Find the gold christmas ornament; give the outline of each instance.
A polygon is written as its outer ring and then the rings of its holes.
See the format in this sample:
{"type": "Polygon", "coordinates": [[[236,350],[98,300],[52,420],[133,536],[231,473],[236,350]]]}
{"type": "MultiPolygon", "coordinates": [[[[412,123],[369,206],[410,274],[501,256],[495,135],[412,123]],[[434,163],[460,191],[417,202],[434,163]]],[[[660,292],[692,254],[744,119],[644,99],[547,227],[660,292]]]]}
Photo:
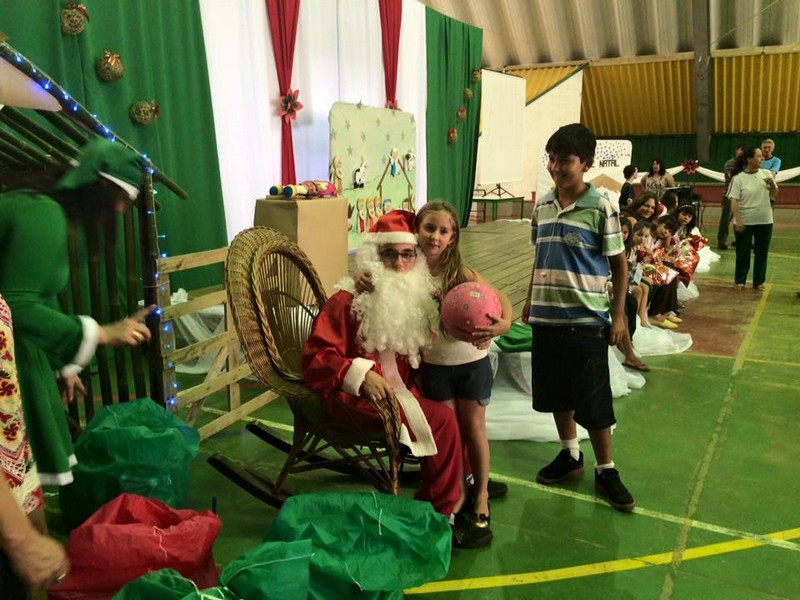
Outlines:
{"type": "Polygon", "coordinates": [[[137,123],[144,125],[150,124],[160,113],[160,107],[154,100],[152,101],[141,100],[134,103],[131,107],[129,112],[132,119],[137,123]]]}
{"type": "Polygon", "coordinates": [[[123,76],[124,68],[119,54],[115,54],[107,50],[105,50],[101,58],[96,61],[96,70],[99,77],[105,81],[113,81],[119,79],[123,76]]]}
{"type": "Polygon", "coordinates": [[[469,88],[465,88],[463,92],[463,99],[467,101],[472,99],[474,94],[473,95],[473,91],[469,88]]]}
{"type": "Polygon", "coordinates": [[[482,74],[481,69],[476,69],[472,71],[471,78],[472,83],[476,83],[480,82],[482,78],[482,74]]]}
{"type": "Polygon", "coordinates": [[[66,8],[62,9],[60,12],[61,28],[63,33],[69,35],[78,35],[84,31],[86,23],[89,19],[88,14],[84,5],[69,1],[66,8]]]}

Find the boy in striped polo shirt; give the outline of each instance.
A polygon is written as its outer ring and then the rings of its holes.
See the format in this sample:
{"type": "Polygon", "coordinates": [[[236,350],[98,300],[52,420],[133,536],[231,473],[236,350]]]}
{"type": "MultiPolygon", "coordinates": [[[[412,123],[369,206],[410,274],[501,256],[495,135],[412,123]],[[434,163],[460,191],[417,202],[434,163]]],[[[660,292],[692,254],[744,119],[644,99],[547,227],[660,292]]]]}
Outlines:
{"type": "Polygon", "coordinates": [[[533,375],[533,409],[553,414],[563,449],[551,463],[538,472],[537,482],[552,485],[583,473],[583,454],[579,449],[576,422],[588,430],[595,457],[595,487],[616,510],[631,512],[635,504],[632,496],[622,482],[612,459],[611,426],[615,423],[608,366],[608,345],[614,345],[625,335],[624,304],[628,280],[627,267],[617,210],[593,187],[582,179],[593,163],[596,144],[595,135],[580,123],[562,126],[547,142],[548,170],[556,187],[536,204],[532,217],[532,237],[536,250],[527,306],[528,321],[533,329],[532,369],[533,375]],[[610,268],[614,301],[609,300],[606,285],[610,268]]]}

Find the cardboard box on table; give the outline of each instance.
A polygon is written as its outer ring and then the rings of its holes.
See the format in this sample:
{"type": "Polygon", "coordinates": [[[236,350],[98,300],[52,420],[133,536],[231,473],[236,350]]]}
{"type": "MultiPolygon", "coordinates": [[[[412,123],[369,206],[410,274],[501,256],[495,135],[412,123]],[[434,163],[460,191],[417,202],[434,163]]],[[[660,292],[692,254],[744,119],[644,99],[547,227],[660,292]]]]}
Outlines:
{"type": "Polygon", "coordinates": [[[314,266],[328,295],[334,293],[333,285],[348,272],[348,238],[347,199],[342,197],[289,199],[280,196],[257,199],[255,208],[254,225],[271,227],[281,232],[298,245],[307,255],[314,266]]]}

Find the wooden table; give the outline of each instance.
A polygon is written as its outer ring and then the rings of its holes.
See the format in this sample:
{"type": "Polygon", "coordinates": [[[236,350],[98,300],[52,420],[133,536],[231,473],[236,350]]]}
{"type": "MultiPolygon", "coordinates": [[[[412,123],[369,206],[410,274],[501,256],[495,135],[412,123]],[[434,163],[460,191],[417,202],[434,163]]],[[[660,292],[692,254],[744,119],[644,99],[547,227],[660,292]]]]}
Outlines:
{"type": "Polygon", "coordinates": [[[515,197],[511,196],[505,197],[491,196],[484,196],[482,197],[473,197],[473,203],[479,204],[481,208],[481,216],[484,223],[486,219],[486,206],[491,204],[492,214],[492,220],[496,222],[497,218],[498,205],[504,203],[518,203],[520,212],[519,217],[520,219],[524,218],[524,209],[525,197],[515,197]]]}

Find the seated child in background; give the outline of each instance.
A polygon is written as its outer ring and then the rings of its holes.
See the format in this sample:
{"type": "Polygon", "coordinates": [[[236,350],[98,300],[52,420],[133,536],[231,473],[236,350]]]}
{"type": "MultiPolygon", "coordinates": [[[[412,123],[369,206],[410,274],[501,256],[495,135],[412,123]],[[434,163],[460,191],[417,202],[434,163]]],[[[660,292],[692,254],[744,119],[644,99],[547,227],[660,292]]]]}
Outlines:
{"type": "Polygon", "coordinates": [[[631,254],[635,259],[636,263],[642,263],[647,262],[647,258],[650,257],[653,249],[652,230],[654,226],[651,222],[645,220],[641,220],[636,222],[631,231],[630,238],[631,254]]]}
{"type": "MultiPolygon", "coordinates": [[[[651,369],[640,360],[634,348],[632,340],[636,329],[636,318],[638,313],[643,325],[648,326],[646,310],[646,302],[642,304],[642,291],[639,286],[639,280],[643,274],[641,268],[636,269],[634,260],[634,267],[629,269],[630,279],[626,295],[625,308],[625,317],[627,329],[624,335],[618,340],[616,347],[624,355],[623,366],[642,372],[647,372],[651,369]]],[[[631,224],[627,217],[620,217],[621,232],[626,250],[626,256],[629,256],[628,242],[630,238],[631,224]]],[[[610,280],[607,287],[609,295],[613,297],[613,287],[610,280]]]]}
{"type": "MultiPolygon", "coordinates": [[[[640,318],[642,326],[649,327],[650,325],[647,313],[647,309],[649,294],[649,285],[642,279],[642,269],[637,263],[631,223],[628,218],[623,217],[621,220],[621,230],[628,260],[629,268],[629,293],[633,295],[637,303],[637,309],[636,313],[640,318]]],[[[646,225],[640,226],[640,231],[644,229],[649,229],[649,222],[643,221],[646,225]]]]}
{"type": "Polygon", "coordinates": [[[644,272],[643,281],[649,284],[649,293],[650,301],[648,309],[648,319],[650,324],[669,329],[675,329],[682,320],[674,313],[678,309],[676,273],[663,263],[653,254],[654,248],[651,235],[654,225],[646,221],[638,221],[632,232],[632,248],[636,255],[637,263],[642,266],[644,272]]]}
{"type": "Polygon", "coordinates": [[[664,216],[673,212],[677,208],[679,199],[675,192],[665,192],[660,201],[660,211],[657,216],[658,217],[664,216]]]}
{"type": "Polygon", "coordinates": [[[663,248],[665,254],[669,252],[676,244],[675,234],[677,229],[677,224],[668,214],[657,219],[655,223],[655,229],[653,233],[655,239],[653,249],[663,248]]]}
{"type": "Polygon", "coordinates": [[[684,286],[679,288],[679,300],[681,295],[686,299],[695,297],[699,294],[696,285],[690,293],[688,286],[692,285],[692,280],[700,262],[699,250],[706,246],[706,241],[700,234],[696,226],[696,213],[693,205],[687,204],[677,208],[669,215],[674,221],[676,228],[673,238],[676,243],[669,249],[669,260],[671,265],[681,272],[680,278],[684,286]]]}
{"type": "Polygon", "coordinates": [[[674,237],[679,241],[689,238],[693,233],[696,227],[696,215],[693,205],[687,204],[679,207],[671,212],[670,215],[676,223],[677,227],[674,237]]]}
{"type": "Polygon", "coordinates": [[[708,272],[712,264],[720,260],[720,256],[712,251],[708,244],[708,240],[704,238],[697,224],[698,216],[693,205],[688,204],[679,207],[674,214],[677,225],[677,229],[675,237],[681,242],[683,246],[690,246],[697,255],[697,264],[692,272],[702,273],[708,272]]]}

